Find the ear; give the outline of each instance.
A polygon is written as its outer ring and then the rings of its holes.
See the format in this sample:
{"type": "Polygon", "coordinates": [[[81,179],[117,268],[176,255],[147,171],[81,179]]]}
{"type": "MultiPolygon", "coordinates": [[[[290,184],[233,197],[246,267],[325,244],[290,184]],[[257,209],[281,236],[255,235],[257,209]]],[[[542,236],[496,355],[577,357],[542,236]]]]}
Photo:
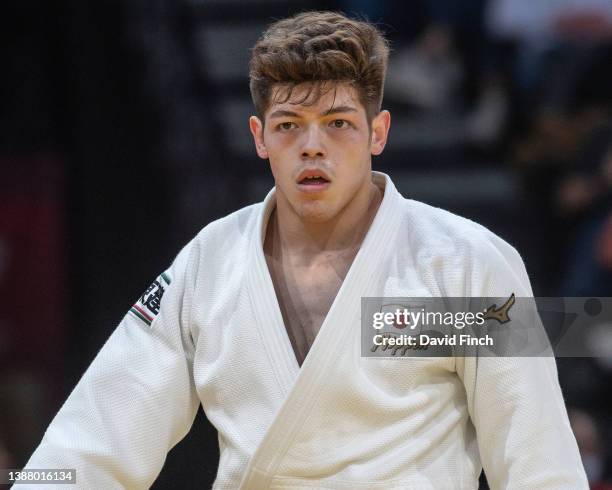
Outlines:
{"type": "Polygon", "coordinates": [[[260,119],[254,115],[249,118],[249,125],[251,133],[252,133],[257,153],[260,158],[264,159],[268,159],[268,153],[265,146],[263,134],[263,125],[260,119]]]}
{"type": "Polygon", "coordinates": [[[389,111],[383,109],[372,121],[371,154],[374,155],[380,155],[383,151],[386,144],[391,121],[391,117],[389,111]]]}

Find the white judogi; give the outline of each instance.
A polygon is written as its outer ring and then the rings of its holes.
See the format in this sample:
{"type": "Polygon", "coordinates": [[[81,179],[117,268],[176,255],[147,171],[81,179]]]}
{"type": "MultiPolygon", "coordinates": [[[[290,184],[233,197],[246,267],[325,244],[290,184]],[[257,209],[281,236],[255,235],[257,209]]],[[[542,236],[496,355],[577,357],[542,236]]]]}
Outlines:
{"type": "Polygon", "coordinates": [[[511,246],[478,224],[439,209],[401,197],[385,174],[374,173],[374,181],[384,189],[384,198],[369,231],[301,368],[297,364],[282,318],[263,251],[264,230],[275,202],[273,190],[262,203],[248,207],[205,227],[138,302],[113,333],[53,421],[27,466],[31,468],[77,468],[78,488],[145,488],[153,483],[169,450],[188,433],[200,401],[219,434],[220,460],[215,489],[314,488],[349,489],[476,489],[482,461],[492,489],[588,489],[588,485],[560,392],[554,358],[418,358],[380,359],[360,358],[360,301],[362,296],[486,296],[490,297],[533,296],[521,258],[511,246]]]}

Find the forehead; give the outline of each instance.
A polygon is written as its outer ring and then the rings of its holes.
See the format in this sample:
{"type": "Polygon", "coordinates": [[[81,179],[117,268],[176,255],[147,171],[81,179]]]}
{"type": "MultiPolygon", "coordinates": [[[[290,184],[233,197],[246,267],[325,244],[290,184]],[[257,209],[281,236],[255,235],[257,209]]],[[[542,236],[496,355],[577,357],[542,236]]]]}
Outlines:
{"type": "Polygon", "coordinates": [[[270,98],[271,102],[266,112],[266,117],[275,112],[281,110],[289,111],[299,113],[316,113],[321,114],[339,107],[349,107],[361,112],[365,113],[365,109],[360,101],[356,90],[352,85],[345,83],[327,83],[323,82],[318,86],[306,83],[295,86],[292,91],[289,99],[287,99],[288,87],[281,85],[277,85],[273,87],[270,98]],[[318,94],[317,89],[320,88],[320,96],[316,98],[318,94]]]}

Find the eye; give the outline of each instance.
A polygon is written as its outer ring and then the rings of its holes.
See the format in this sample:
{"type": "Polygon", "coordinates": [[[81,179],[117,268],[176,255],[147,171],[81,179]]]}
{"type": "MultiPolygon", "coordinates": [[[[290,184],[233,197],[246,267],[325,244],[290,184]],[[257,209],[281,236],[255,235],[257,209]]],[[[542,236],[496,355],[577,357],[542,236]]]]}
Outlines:
{"type": "Polygon", "coordinates": [[[333,128],[340,129],[344,129],[348,127],[349,127],[350,123],[348,121],[341,119],[335,119],[337,120],[333,120],[330,124],[333,128]]]}
{"type": "Polygon", "coordinates": [[[287,121],[280,123],[277,127],[277,129],[281,131],[288,131],[297,127],[297,125],[296,124],[292,122],[287,121]]]}

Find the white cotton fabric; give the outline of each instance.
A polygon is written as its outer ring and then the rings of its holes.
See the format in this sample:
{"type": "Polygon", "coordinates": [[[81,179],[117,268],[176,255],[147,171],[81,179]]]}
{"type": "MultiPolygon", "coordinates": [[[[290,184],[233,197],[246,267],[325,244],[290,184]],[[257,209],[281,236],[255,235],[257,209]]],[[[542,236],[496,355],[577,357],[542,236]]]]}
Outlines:
{"type": "Polygon", "coordinates": [[[386,174],[373,173],[374,182],[385,190],[383,201],[359,252],[301,368],[297,364],[280,312],[263,252],[263,233],[275,201],[273,190],[265,200],[208,225],[180,253],[167,273],[172,279],[151,326],[129,313],[105,344],[47,430],[42,441],[28,463],[28,468],[77,468],[77,488],[148,488],[159,474],[168,451],[189,432],[199,403],[219,433],[220,461],[214,489],[475,489],[483,465],[492,489],[580,490],[589,488],[562,398],[554,358],[427,358],[371,359],[360,357],[360,301],[362,296],[488,296],[492,297],[533,296],[521,257],[511,246],[480,225],[431,206],[401,197],[386,174]]]}

